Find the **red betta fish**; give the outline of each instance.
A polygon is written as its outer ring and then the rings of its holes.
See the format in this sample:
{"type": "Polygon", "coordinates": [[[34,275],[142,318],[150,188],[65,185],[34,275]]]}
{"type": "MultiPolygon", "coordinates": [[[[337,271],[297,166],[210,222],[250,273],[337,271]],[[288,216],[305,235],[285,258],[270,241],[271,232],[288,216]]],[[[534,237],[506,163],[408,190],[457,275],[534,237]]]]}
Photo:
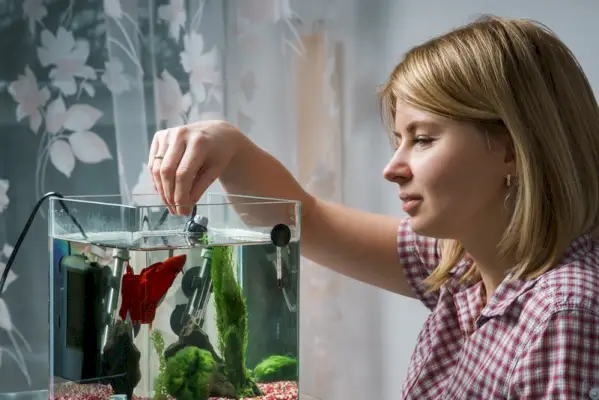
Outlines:
{"type": "Polygon", "coordinates": [[[159,303],[172,285],[177,275],[181,272],[186,261],[186,254],[170,257],[163,261],[151,265],[143,269],[139,275],[135,275],[131,266],[127,262],[126,272],[122,278],[121,289],[122,302],[119,312],[120,318],[124,321],[129,317],[133,323],[150,324],[150,330],[159,303]]]}

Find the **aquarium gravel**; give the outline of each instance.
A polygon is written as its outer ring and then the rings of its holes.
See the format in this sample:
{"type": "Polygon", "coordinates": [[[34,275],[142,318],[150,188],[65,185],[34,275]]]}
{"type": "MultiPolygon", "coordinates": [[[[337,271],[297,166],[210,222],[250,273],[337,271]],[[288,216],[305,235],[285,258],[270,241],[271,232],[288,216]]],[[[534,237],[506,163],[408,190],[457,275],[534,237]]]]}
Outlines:
{"type": "MultiPolygon", "coordinates": [[[[111,387],[106,385],[82,384],[64,384],[61,388],[56,390],[54,400],[109,400],[113,393],[111,387]]],[[[263,383],[257,383],[264,395],[259,397],[239,399],[242,400],[298,400],[298,390],[296,382],[288,381],[283,382],[263,383]]],[[[133,396],[133,400],[153,400],[147,397],[133,396]]],[[[214,398],[214,397],[209,400],[231,400],[223,397],[214,398]]]]}

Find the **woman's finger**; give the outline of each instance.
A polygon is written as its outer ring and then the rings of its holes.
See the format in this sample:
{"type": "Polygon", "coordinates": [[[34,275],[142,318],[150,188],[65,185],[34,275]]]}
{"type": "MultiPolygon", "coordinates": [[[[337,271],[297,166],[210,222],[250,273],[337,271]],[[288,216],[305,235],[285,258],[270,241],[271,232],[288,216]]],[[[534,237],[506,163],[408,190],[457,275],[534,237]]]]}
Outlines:
{"type": "Polygon", "coordinates": [[[176,172],[175,179],[175,184],[174,199],[177,205],[177,213],[181,215],[188,215],[191,211],[194,205],[199,199],[191,196],[191,192],[194,181],[206,160],[206,151],[207,147],[203,145],[203,135],[196,135],[187,142],[186,148],[176,172]]]}
{"type": "Polygon", "coordinates": [[[168,146],[160,167],[161,184],[164,192],[169,210],[172,214],[176,213],[174,194],[176,184],[175,175],[182,157],[185,151],[186,143],[186,137],[185,139],[186,130],[185,126],[178,128],[170,129],[168,133],[168,146]]]}
{"type": "Polygon", "coordinates": [[[214,168],[203,166],[200,170],[196,176],[190,191],[190,197],[193,202],[197,202],[206,191],[211,184],[218,178],[218,174],[216,173],[214,168]]]}
{"type": "Polygon", "coordinates": [[[150,149],[148,157],[148,162],[147,164],[150,169],[155,156],[157,155],[157,151],[159,146],[160,137],[164,134],[164,131],[159,131],[154,134],[150,147],[150,149]]]}
{"type": "Polygon", "coordinates": [[[154,136],[152,143],[151,157],[148,162],[149,168],[151,172],[155,188],[165,206],[167,202],[161,182],[160,170],[162,161],[167,148],[167,131],[162,130],[157,132],[154,136]]]}

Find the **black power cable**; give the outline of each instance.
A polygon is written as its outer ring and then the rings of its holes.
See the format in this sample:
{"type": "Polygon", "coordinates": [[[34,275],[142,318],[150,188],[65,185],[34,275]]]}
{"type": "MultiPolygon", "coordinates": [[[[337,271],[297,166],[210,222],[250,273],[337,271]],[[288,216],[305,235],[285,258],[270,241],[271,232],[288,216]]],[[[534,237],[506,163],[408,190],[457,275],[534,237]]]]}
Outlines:
{"type": "MultiPolygon", "coordinates": [[[[1,297],[9,273],[18,251],[27,234],[30,227],[40,207],[46,199],[53,197],[61,199],[65,197],[57,192],[49,192],[42,196],[37,202],[29,217],[27,222],[20,235],[6,264],[6,266],[0,279],[0,297],[1,297]]],[[[62,200],[58,200],[61,207],[69,217],[74,224],[79,230],[85,240],[87,240],[87,236],[79,223],[70,212],[62,200]]]]}

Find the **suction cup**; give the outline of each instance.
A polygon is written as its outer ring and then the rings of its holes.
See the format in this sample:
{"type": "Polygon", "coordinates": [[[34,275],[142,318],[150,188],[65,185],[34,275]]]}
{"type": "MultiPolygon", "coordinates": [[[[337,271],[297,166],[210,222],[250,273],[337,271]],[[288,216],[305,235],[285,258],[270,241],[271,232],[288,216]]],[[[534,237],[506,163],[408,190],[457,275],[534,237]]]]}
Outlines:
{"type": "Polygon", "coordinates": [[[186,304],[178,304],[175,308],[171,314],[170,321],[170,326],[173,332],[178,336],[179,336],[183,328],[189,323],[190,317],[186,312],[186,304]]]}
{"type": "Polygon", "coordinates": [[[287,225],[283,224],[278,224],[273,227],[270,235],[272,243],[278,247],[283,247],[289,244],[291,237],[291,233],[290,229],[287,225]]]}
{"type": "Polygon", "coordinates": [[[182,278],[181,289],[184,295],[188,298],[192,296],[195,289],[199,286],[200,282],[200,276],[201,268],[199,265],[194,267],[190,268],[184,273],[182,278]]]}

